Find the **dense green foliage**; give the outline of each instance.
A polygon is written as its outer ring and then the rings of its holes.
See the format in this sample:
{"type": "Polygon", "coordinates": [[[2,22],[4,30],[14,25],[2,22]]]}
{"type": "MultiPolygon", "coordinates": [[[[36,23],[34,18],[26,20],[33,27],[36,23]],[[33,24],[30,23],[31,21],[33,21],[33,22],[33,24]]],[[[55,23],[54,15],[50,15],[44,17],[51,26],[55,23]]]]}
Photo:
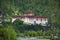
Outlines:
{"type": "Polygon", "coordinates": [[[16,33],[12,27],[13,26],[3,27],[0,26],[0,40],[16,40],[16,33]]]}
{"type": "MultiPolygon", "coordinates": [[[[29,10],[33,11],[36,15],[45,16],[48,18],[48,25],[47,26],[41,26],[41,25],[27,25],[27,24],[23,24],[23,22],[22,21],[17,20],[12,23],[6,23],[6,22],[3,22],[3,25],[7,26],[6,25],[9,25],[10,24],[11,25],[12,24],[17,33],[22,36],[27,35],[27,36],[37,36],[37,35],[50,35],[53,34],[56,35],[56,33],[59,33],[60,31],[59,30],[60,29],[60,0],[0,0],[0,9],[2,12],[3,13],[3,18],[6,18],[6,17],[11,19],[13,15],[17,14],[17,15],[23,14],[25,12],[29,10]],[[52,29],[50,30],[50,29],[52,29]],[[44,31],[46,31],[44,32],[44,31]],[[44,33],[46,33],[44,34],[44,33]],[[41,31],[42,30],[42,31],[41,31]],[[32,34],[32,35],[31,35],[32,34]]],[[[7,38],[6,40],[10,40],[11,37],[10,36],[11,36],[11,33],[13,34],[13,32],[11,32],[14,29],[10,30],[10,27],[9,28],[7,27],[7,29],[5,27],[2,30],[0,30],[0,33],[3,32],[5,33],[4,35],[2,34],[3,37],[5,38],[4,36],[5,34],[8,34],[6,35],[7,38]],[[7,35],[9,35],[8,37],[7,35]],[[7,29],[9,29],[7,30],[7,29]],[[6,31],[6,32],[5,31],[6,31]],[[8,38],[9,37],[9,38],[8,38]]],[[[12,40],[14,39],[13,36],[12,36],[13,39],[11,39],[12,40]]],[[[3,38],[1,40],[3,40],[3,38]]],[[[14,36],[15,37],[15,36],[14,36]]]]}
{"type": "Polygon", "coordinates": [[[21,37],[28,36],[28,37],[31,37],[31,36],[51,36],[53,34],[53,36],[56,36],[57,35],[57,33],[60,33],[60,29],[54,29],[53,27],[51,30],[49,26],[43,26],[39,24],[40,25],[36,24],[36,25],[28,25],[28,24],[24,24],[24,23],[22,23],[23,22],[17,19],[17,20],[16,20],[13,23],[14,28],[16,31],[17,32],[17,36],[21,36],[21,37]],[[17,20],[18,20],[18,21],[17,20]],[[17,22],[18,22],[18,23],[17,22]],[[15,24],[14,24],[15,23],[15,24]],[[21,24],[20,24],[21,23],[21,24]]]}
{"type": "Polygon", "coordinates": [[[2,7],[0,7],[2,11],[4,14],[4,15],[9,16],[10,19],[11,17],[12,16],[16,14],[18,14],[18,15],[23,13],[28,10],[34,11],[33,12],[37,15],[39,15],[48,17],[49,23],[54,26],[58,25],[57,26],[57,27],[60,26],[60,0],[0,0],[1,6],[2,7]]]}

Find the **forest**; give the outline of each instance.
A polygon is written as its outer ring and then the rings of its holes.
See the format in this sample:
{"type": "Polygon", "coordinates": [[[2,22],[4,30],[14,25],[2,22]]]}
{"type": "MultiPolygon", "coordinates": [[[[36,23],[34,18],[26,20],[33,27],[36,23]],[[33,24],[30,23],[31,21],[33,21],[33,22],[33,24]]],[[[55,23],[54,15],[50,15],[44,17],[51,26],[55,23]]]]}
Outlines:
{"type": "Polygon", "coordinates": [[[16,34],[17,36],[38,36],[38,35],[41,36],[41,35],[50,35],[53,34],[53,35],[56,35],[56,33],[60,33],[60,0],[0,0],[0,13],[2,13],[3,16],[2,16],[2,26],[0,26],[0,40],[17,40],[15,39],[16,38],[16,34]],[[13,16],[17,14],[17,15],[24,14],[24,12],[26,12],[30,10],[30,11],[33,11],[35,13],[35,15],[37,15],[37,16],[46,16],[48,18],[48,23],[47,26],[41,26],[41,25],[37,25],[37,24],[36,25],[27,25],[27,24],[23,24],[23,22],[18,20],[14,21],[13,23],[11,22],[12,16],[13,16]],[[4,20],[5,18],[9,18],[10,19],[10,22],[7,23],[7,22],[4,22],[4,20]],[[23,33],[24,35],[22,35],[23,33]],[[11,35],[13,35],[13,37],[11,35]],[[45,33],[45,34],[42,34],[45,33]],[[31,35],[31,34],[33,34],[31,35]],[[37,34],[39,34],[37,35],[37,34]],[[50,34],[49,34],[50,33],[50,34]],[[18,35],[17,34],[18,34],[18,35]]]}

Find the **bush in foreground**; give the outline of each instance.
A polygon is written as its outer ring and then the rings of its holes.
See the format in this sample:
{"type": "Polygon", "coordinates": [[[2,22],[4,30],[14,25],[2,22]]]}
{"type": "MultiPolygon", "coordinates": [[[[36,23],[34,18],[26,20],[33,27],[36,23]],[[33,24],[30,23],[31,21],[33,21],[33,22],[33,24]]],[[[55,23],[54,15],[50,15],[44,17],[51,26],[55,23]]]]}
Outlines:
{"type": "Polygon", "coordinates": [[[12,27],[10,26],[6,27],[0,28],[0,40],[16,40],[16,33],[12,27]]]}

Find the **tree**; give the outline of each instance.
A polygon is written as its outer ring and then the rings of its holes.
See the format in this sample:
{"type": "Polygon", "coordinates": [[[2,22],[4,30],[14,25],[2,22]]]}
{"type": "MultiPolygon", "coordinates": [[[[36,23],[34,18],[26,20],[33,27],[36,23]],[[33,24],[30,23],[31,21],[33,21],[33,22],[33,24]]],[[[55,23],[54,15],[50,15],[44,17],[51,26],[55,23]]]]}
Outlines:
{"type": "Polygon", "coordinates": [[[13,26],[10,26],[6,27],[1,27],[0,30],[0,40],[16,40],[16,33],[12,27],[13,26]]]}
{"type": "Polygon", "coordinates": [[[19,20],[21,19],[16,19],[13,23],[13,25],[18,26],[23,24],[23,21],[19,20]]]}

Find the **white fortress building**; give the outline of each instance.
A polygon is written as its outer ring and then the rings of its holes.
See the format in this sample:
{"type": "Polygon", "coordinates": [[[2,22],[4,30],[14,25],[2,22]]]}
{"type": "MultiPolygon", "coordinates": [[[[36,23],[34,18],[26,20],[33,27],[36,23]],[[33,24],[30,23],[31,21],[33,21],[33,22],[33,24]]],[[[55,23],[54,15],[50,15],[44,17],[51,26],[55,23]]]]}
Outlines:
{"type": "Polygon", "coordinates": [[[24,15],[16,15],[12,17],[12,22],[13,22],[17,19],[19,19],[23,21],[24,23],[29,24],[38,24],[45,25],[49,22],[48,21],[47,17],[39,16],[35,16],[33,12],[28,12],[26,13],[22,14],[24,15]]]}

